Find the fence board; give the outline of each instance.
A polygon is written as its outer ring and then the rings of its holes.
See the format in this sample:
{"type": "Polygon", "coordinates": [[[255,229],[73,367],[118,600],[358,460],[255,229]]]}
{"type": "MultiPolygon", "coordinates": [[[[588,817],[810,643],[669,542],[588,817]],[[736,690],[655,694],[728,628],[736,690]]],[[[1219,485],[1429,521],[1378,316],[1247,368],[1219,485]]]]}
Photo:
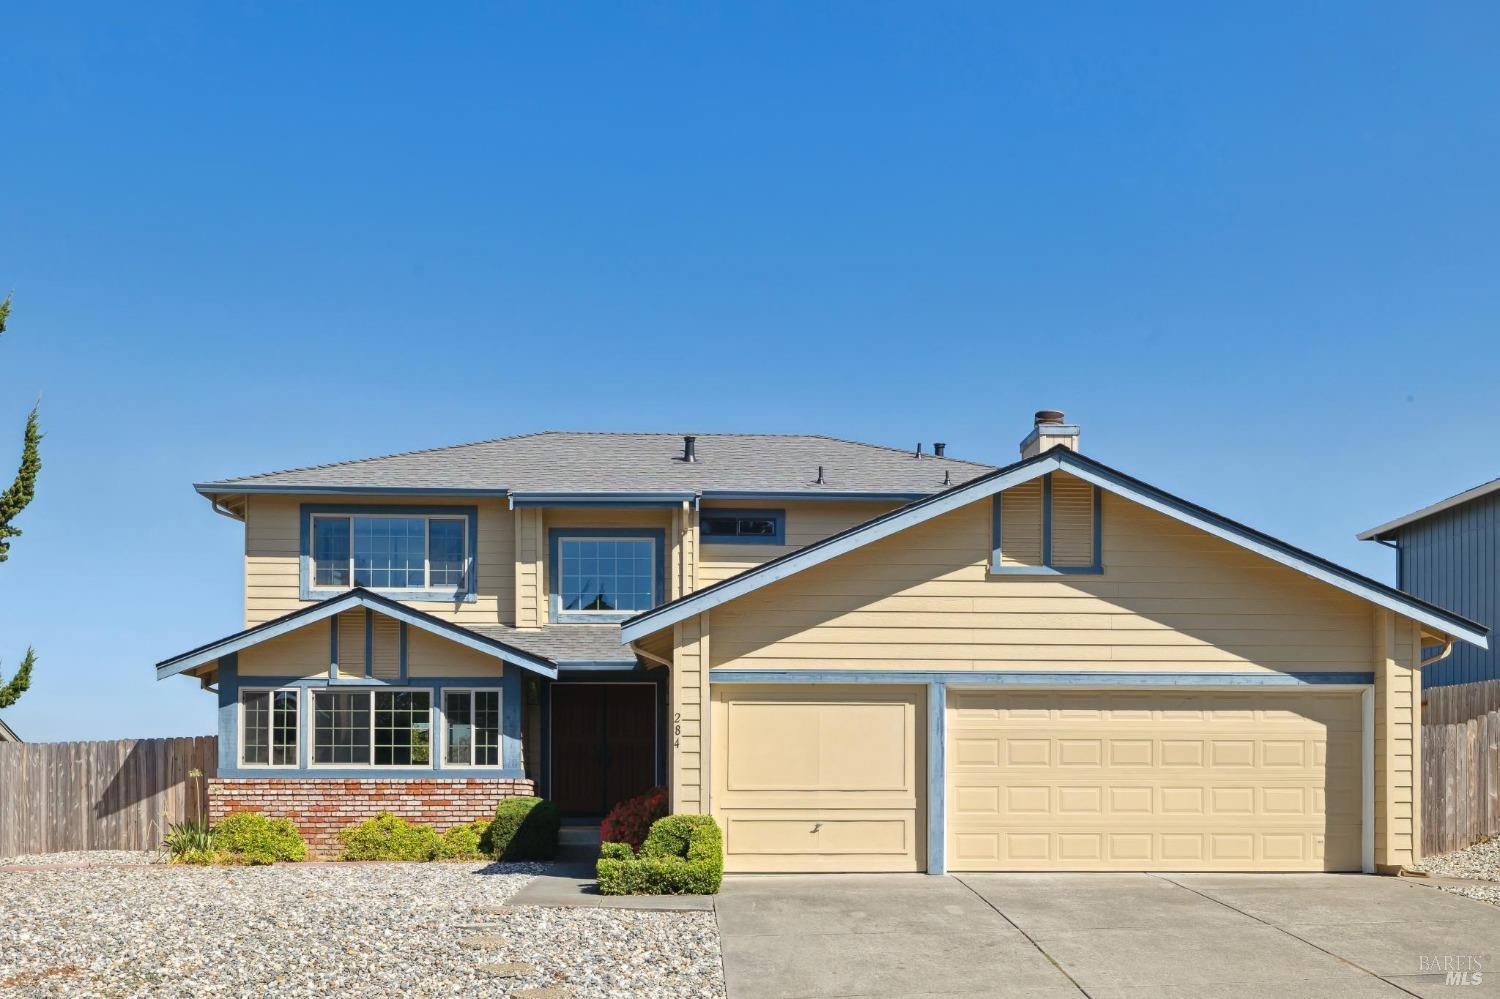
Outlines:
{"type": "Polygon", "coordinates": [[[1427,855],[1462,849],[1488,837],[1500,836],[1500,680],[1429,689],[1426,693],[1422,730],[1423,762],[1422,851],[1427,855]]]}
{"type": "Polygon", "coordinates": [[[206,780],[216,775],[217,738],[207,737],[100,742],[0,744],[0,858],[27,854],[100,849],[150,849],[158,845],[170,824],[188,818],[207,819],[206,780]],[[197,779],[188,776],[194,768],[202,773],[197,779]]]}

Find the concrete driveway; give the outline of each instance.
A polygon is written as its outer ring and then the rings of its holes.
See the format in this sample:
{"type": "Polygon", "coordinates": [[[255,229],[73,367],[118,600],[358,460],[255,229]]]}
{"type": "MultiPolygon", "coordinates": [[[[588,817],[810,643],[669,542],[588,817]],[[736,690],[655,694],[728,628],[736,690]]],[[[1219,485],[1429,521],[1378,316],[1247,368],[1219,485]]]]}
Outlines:
{"type": "Polygon", "coordinates": [[[1402,880],[1351,875],[998,874],[933,877],[921,875],[740,877],[727,879],[716,904],[729,999],[853,996],[950,996],[1043,999],[1327,999],[1401,996],[1500,997],[1500,908],[1402,880]],[[1482,984],[1449,985],[1434,962],[1444,959],[1484,972],[1482,984]]]}

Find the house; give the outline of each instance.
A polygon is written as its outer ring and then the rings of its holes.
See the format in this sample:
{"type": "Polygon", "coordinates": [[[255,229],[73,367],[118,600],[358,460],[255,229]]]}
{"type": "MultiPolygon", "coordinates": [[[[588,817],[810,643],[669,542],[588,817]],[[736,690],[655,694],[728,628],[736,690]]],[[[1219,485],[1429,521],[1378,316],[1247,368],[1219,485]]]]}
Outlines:
{"type": "Polygon", "coordinates": [[[321,848],[336,828],[381,807],[443,823],[480,815],[499,796],[536,791],[587,817],[656,781],[668,785],[674,811],[714,813],[725,829],[730,871],[1151,870],[1392,870],[1417,857],[1420,747],[1414,736],[1423,645],[1488,642],[1485,627],[1173,496],[1079,453],[1077,427],[1044,410],[1022,442],[1020,460],[1003,468],[827,438],[753,435],[543,434],[199,484],[217,511],[246,525],[246,629],[158,664],[157,676],[192,675],[218,693],[221,765],[210,792],[216,814],[244,806],[291,815],[321,848]]]}
{"type": "Polygon", "coordinates": [[[5,723],[3,719],[0,719],[0,743],[4,743],[11,742],[18,743],[22,741],[18,735],[5,723]]]}
{"type": "MultiPolygon", "coordinates": [[[[1376,541],[1397,551],[1397,584],[1400,589],[1487,623],[1500,618],[1500,479],[1496,479],[1357,534],[1359,540],[1376,541]]],[[[1500,659],[1492,649],[1461,643],[1444,649],[1445,657],[1422,670],[1423,685],[1428,688],[1500,680],[1500,659]]]]}

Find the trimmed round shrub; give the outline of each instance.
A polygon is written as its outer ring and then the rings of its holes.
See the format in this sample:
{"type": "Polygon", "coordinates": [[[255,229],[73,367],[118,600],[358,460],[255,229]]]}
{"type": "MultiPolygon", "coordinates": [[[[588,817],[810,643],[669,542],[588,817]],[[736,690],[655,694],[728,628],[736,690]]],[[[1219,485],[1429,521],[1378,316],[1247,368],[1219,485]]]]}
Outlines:
{"type": "Polygon", "coordinates": [[[487,835],[492,820],[479,819],[467,824],[452,827],[440,835],[436,854],[433,859],[454,861],[483,859],[487,854],[482,847],[487,835]]]}
{"type": "Polygon", "coordinates": [[[668,810],[667,789],[659,786],[652,788],[643,794],[616,804],[604,819],[600,829],[602,842],[627,843],[635,850],[639,850],[644,842],[653,823],[667,815],[668,810]]]}
{"type": "Polygon", "coordinates": [[[441,850],[442,840],[431,827],[412,823],[388,811],[339,831],[338,838],[345,847],[340,858],[347,861],[427,861],[433,859],[441,850]]]}
{"type": "Polygon", "coordinates": [[[722,882],[723,866],[722,834],[715,821],[708,815],[672,815],[655,822],[639,853],[635,855],[625,843],[603,843],[597,869],[598,890],[605,895],[676,894],[716,894],[722,882]]]}
{"type": "Polygon", "coordinates": [[[552,802],[534,797],[516,797],[501,799],[490,827],[491,856],[500,861],[551,860],[555,857],[561,820],[557,806],[552,802]]]}
{"type": "Polygon", "coordinates": [[[229,815],[213,829],[213,847],[220,862],[259,865],[280,861],[295,862],[305,860],[306,846],[293,823],[287,818],[271,818],[256,812],[240,812],[229,815]]]}

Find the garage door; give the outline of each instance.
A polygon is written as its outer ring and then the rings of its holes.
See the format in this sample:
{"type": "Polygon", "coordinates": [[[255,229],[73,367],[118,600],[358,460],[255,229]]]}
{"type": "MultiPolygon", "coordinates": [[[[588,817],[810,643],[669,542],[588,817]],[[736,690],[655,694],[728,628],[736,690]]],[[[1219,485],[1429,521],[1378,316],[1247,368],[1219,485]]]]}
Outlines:
{"type": "Polygon", "coordinates": [[[1358,870],[1361,862],[1361,713],[1358,693],[1069,693],[950,690],[947,721],[947,857],[950,870],[1138,870],[1283,871],[1358,870]]]}
{"type": "Polygon", "coordinates": [[[920,689],[828,686],[771,686],[727,685],[714,687],[712,720],[714,811],[725,832],[726,869],[743,872],[835,872],[914,871],[924,869],[925,693],[920,689]]]}

